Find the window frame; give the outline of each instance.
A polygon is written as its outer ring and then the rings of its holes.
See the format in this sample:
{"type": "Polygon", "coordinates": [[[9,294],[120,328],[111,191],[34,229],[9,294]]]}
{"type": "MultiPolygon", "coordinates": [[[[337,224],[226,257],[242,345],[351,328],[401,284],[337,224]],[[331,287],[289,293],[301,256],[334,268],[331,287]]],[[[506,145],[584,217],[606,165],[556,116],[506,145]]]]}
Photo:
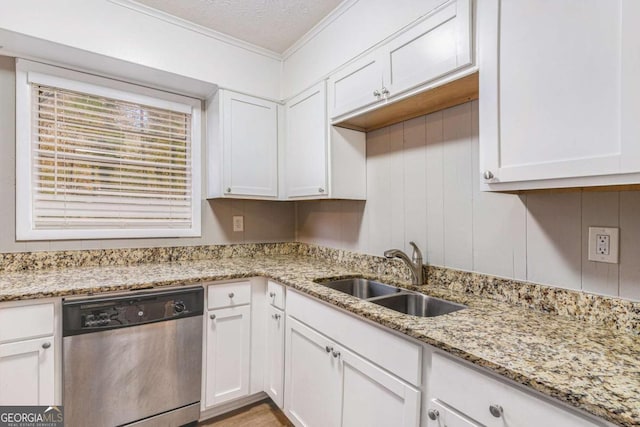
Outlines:
{"type": "Polygon", "coordinates": [[[203,156],[202,149],[202,101],[198,99],[109,78],[26,60],[16,59],[16,241],[51,240],[108,239],[190,237],[201,237],[201,164],[203,156]],[[126,228],[116,229],[34,229],[33,224],[33,197],[32,114],[32,83],[54,86],[59,88],[122,100],[191,114],[191,228],[126,228]]]}

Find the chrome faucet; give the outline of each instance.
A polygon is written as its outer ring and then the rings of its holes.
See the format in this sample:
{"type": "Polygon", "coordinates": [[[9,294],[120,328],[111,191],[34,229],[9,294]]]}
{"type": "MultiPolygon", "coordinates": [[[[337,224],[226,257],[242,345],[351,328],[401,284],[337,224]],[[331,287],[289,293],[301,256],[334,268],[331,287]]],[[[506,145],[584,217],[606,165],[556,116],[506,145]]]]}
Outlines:
{"type": "Polygon", "coordinates": [[[412,284],[417,285],[421,285],[424,283],[423,270],[423,263],[422,254],[415,242],[411,241],[410,244],[413,248],[412,256],[411,259],[402,251],[398,249],[391,249],[384,252],[384,256],[389,259],[394,258],[399,258],[405,262],[412,272],[413,279],[412,284]]]}

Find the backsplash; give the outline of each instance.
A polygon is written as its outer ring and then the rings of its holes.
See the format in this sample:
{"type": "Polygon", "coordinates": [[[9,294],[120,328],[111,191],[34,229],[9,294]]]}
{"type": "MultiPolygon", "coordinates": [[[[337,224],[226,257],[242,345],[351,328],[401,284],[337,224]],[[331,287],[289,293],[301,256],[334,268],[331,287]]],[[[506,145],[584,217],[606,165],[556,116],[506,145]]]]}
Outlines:
{"type": "Polygon", "coordinates": [[[640,303],[623,299],[570,290],[526,282],[501,278],[478,273],[468,272],[440,267],[431,266],[427,269],[428,283],[420,289],[428,294],[429,286],[443,287],[450,290],[493,299],[551,314],[572,317],[591,323],[603,325],[615,329],[640,334],[640,303]]]}
{"type": "Polygon", "coordinates": [[[29,252],[22,252],[0,253],[0,272],[9,272],[64,268],[107,266],[125,266],[149,263],[156,263],[182,261],[191,261],[222,258],[239,257],[248,257],[266,255],[285,255],[298,253],[300,244],[296,243],[286,242],[282,243],[269,243],[187,246],[111,249],[29,252]]]}
{"type": "Polygon", "coordinates": [[[242,259],[269,256],[293,256],[316,259],[320,262],[330,262],[344,267],[356,274],[378,279],[428,293],[430,289],[437,288],[497,300],[551,314],[572,317],[591,323],[603,325],[615,329],[640,334],[640,302],[636,302],[514,280],[495,277],[483,274],[433,266],[425,267],[427,282],[424,286],[410,286],[411,272],[404,263],[397,259],[389,260],[383,257],[373,256],[351,251],[295,242],[143,248],[73,251],[0,253],[0,274],[5,273],[63,268],[107,266],[128,266],[151,263],[178,262],[237,258],[242,259]]]}
{"type": "Polygon", "coordinates": [[[367,202],[334,200],[298,202],[297,207],[297,241],[381,256],[386,249],[399,248],[410,254],[409,241],[414,240],[422,250],[426,262],[433,265],[640,301],[640,192],[545,192],[522,195],[484,192],[479,191],[478,103],[474,101],[367,133],[367,202]],[[620,264],[607,264],[587,261],[588,226],[620,227],[620,264]]]}

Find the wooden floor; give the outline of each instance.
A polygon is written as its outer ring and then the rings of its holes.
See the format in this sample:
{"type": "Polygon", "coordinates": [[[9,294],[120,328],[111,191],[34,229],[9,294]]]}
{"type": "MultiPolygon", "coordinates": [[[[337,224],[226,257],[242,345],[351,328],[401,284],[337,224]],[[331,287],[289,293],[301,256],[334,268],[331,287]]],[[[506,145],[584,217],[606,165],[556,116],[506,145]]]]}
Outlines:
{"type": "Polygon", "coordinates": [[[265,400],[214,418],[210,419],[198,424],[199,427],[209,427],[213,426],[218,427],[240,427],[244,426],[259,427],[292,427],[292,425],[278,407],[273,404],[270,400],[265,400]]]}

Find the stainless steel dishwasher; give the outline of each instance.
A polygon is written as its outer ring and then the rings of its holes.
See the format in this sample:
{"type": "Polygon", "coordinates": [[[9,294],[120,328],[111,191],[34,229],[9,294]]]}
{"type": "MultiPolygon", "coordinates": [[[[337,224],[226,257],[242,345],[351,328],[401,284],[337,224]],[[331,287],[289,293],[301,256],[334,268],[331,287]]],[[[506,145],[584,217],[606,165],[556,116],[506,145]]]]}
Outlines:
{"type": "Polygon", "coordinates": [[[179,426],[197,421],[199,417],[201,383],[203,287],[185,287],[179,289],[133,292],[113,295],[64,300],[63,305],[63,400],[65,415],[65,425],[72,427],[89,425],[110,427],[126,425],[141,426],[179,426]]]}

